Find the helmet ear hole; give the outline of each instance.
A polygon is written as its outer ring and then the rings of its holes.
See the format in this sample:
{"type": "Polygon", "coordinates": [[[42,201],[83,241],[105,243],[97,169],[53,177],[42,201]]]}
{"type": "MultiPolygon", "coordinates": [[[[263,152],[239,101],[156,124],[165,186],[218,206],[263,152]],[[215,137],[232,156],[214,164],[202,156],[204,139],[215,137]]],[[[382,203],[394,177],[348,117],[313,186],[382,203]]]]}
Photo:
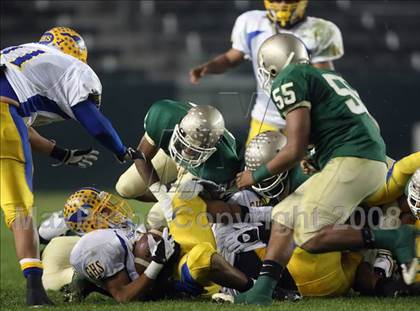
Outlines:
{"type": "Polygon", "coordinates": [[[277,74],[277,70],[274,68],[272,66],[269,70],[271,76],[276,76],[277,74]]]}

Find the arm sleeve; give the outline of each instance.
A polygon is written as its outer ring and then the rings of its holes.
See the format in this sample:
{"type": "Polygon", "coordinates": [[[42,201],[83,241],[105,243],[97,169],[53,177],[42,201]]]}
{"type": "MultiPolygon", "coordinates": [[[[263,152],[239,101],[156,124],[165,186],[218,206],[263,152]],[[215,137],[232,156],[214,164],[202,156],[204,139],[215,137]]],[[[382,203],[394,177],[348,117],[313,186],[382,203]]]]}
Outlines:
{"type": "Polygon", "coordinates": [[[309,91],[307,81],[304,70],[302,67],[297,66],[285,76],[278,79],[274,81],[271,94],[271,99],[272,99],[283,118],[291,111],[298,108],[303,107],[311,108],[311,103],[309,100],[309,91]]]}
{"type": "Polygon", "coordinates": [[[234,49],[242,52],[245,54],[245,58],[250,59],[251,55],[250,56],[251,52],[249,46],[247,42],[246,29],[246,13],[241,15],[236,19],[231,35],[232,47],[234,49]]]}
{"type": "Polygon", "coordinates": [[[90,134],[97,139],[100,143],[119,157],[123,156],[126,152],[126,148],[123,144],[119,136],[114,128],[108,119],[100,112],[95,103],[92,100],[88,99],[72,107],[72,110],[76,118],[90,134]]]}
{"type": "Polygon", "coordinates": [[[318,28],[319,32],[317,48],[311,56],[312,63],[317,63],[321,62],[332,61],[341,58],[344,54],[343,40],[341,32],[339,28],[333,23],[325,20],[323,26],[318,28]]]}

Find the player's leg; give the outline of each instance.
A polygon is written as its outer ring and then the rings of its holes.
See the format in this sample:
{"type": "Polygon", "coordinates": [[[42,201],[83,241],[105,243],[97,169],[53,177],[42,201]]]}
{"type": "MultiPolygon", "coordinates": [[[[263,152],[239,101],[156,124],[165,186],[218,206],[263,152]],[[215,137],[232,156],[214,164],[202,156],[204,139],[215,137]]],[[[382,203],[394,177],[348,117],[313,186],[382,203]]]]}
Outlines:
{"type": "Polygon", "coordinates": [[[248,145],[251,140],[256,136],[261,133],[269,131],[279,131],[279,127],[272,125],[271,124],[262,122],[256,119],[251,119],[250,124],[250,126],[248,136],[246,141],[246,145],[248,145]]]}
{"type": "Polygon", "coordinates": [[[69,260],[70,258],[70,254],[74,246],[81,237],[75,236],[67,236],[65,237],[56,237],[52,239],[44,249],[42,256],[42,260],[44,268],[44,272],[42,277],[42,281],[45,289],[57,291],[61,289],[66,285],[71,283],[74,274],[74,270],[69,260]]]}
{"type": "Polygon", "coordinates": [[[243,292],[251,288],[253,284],[252,279],[248,278],[245,274],[227,262],[220,254],[214,253],[211,257],[210,279],[211,281],[224,287],[235,289],[241,292],[243,292]]]}
{"type": "Polygon", "coordinates": [[[7,226],[12,230],[15,242],[16,254],[19,260],[22,270],[27,282],[27,305],[35,305],[51,304],[44,290],[41,279],[43,271],[42,267],[42,263],[39,258],[38,239],[37,233],[32,215],[33,202],[32,185],[32,160],[28,132],[27,128],[22,119],[17,113],[16,107],[0,102],[1,116],[0,124],[1,128],[1,139],[0,170],[1,179],[0,183],[1,199],[1,207],[4,213],[7,226]]]}
{"type": "MultiPolygon", "coordinates": [[[[149,182],[144,180],[138,171],[135,164],[132,164],[120,177],[116,185],[116,189],[120,196],[130,199],[137,199],[141,201],[154,201],[155,199],[152,194],[148,190],[149,182]]],[[[159,177],[160,181],[164,184],[166,184],[176,180],[178,171],[175,163],[161,148],[152,160],[152,163],[159,177]]]]}
{"type": "Polygon", "coordinates": [[[370,206],[377,206],[394,201],[403,194],[406,185],[412,175],[420,166],[420,152],[416,152],[409,155],[394,163],[393,164],[388,171],[385,182],[382,187],[366,199],[366,203],[370,206]]]}
{"type": "Polygon", "coordinates": [[[182,257],[178,265],[178,271],[175,277],[178,281],[176,283],[176,290],[195,296],[203,294],[210,295],[219,291],[220,286],[232,288],[241,291],[245,291],[251,287],[253,283],[246,275],[228,263],[222,256],[218,254],[216,250],[211,243],[202,242],[196,245],[182,257]]]}
{"type": "MultiPolygon", "coordinates": [[[[280,277],[282,271],[282,267],[286,266],[293,252],[293,230],[292,230],[273,219],[269,243],[268,244],[264,260],[262,264],[258,279],[252,288],[248,291],[235,297],[235,303],[241,303],[263,305],[270,305],[273,299],[272,296],[280,277]]],[[[276,212],[274,209],[273,214],[276,212]]]]}

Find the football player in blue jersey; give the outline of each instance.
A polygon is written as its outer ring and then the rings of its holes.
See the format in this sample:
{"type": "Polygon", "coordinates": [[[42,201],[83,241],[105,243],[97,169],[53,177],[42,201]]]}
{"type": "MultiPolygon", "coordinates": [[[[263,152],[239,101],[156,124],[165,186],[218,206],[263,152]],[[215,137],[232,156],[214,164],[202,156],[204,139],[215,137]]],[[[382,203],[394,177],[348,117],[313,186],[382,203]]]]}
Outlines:
{"type": "Polygon", "coordinates": [[[102,87],[99,79],[95,73],[87,64],[87,49],[81,36],[71,28],[55,27],[44,33],[39,42],[20,45],[6,48],[1,51],[1,69],[0,74],[1,150],[0,154],[1,174],[1,207],[4,213],[7,226],[12,230],[15,242],[17,256],[27,283],[27,305],[34,306],[51,304],[41,283],[42,267],[38,252],[38,240],[33,221],[32,160],[31,149],[45,153],[65,164],[89,167],[97,156],[97,152],[92,150],[70,150],[59,147],[53,142],[42,137],[31,127],[42,123],[68,119],[76,120],[94,137],[103,145],[115,154],[120,161],[131,160],[138,155],[133,149],[125,146],[110,122],[99,110],[102,87]]]}

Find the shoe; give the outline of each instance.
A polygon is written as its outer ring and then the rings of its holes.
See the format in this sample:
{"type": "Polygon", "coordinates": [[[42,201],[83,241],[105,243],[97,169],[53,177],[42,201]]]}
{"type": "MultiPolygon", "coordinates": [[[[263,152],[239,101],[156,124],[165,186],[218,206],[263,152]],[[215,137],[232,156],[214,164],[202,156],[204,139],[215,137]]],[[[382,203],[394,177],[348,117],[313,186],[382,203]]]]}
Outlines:
{"type": "Polygon", "coordinates": [[[212,298],[212,302],[219,303],[234,303],[234,296],[228,294],[220,293],[215,293],[217,294],[213,294],[211,298],[212,298]]]}
{"type": "Polygon", "coordinates": [[[379,249],[376,256],[374,264],[373,263],[373,268],[376,275],[382,278],[390,278],[393,274],[395,271],[397,266],[396,265],[395,261],[393,259],[392,254],[390,251],[383,249],[379,249]]]}
{"type": "Polygon", "coordinates": [[[397,247],[393,251],[393,252],[399,262],[400,262],[402,271],[402,276],[404,281],[407,285],[411,285],[415,282],[420,270],[419,255],[420,257],[419,250],[417,250],[418,239],[420,238],[420,231],[417,231],[414,226],[404,225],[399,228],[399,235],[397,243],[397,247]]]}
{"type": "Polygon", "coordinates": [[[42,284],[41,278],[40,275],[29,275],[27,278],[27,283],[26,302],[29,307],[39,307],[47,305],[54,305],[53,303],[48,297],[42,284]]]}
{"type": "Polygon", "coordinates": [[[255,290],[251,289],[248,291],[240,294],[234,297],[234,303],[237,304],[250,304],[264,306],[269,306],[272,304],[273,300],[271,296],[266,294],[257,293],[255,290]]]}

